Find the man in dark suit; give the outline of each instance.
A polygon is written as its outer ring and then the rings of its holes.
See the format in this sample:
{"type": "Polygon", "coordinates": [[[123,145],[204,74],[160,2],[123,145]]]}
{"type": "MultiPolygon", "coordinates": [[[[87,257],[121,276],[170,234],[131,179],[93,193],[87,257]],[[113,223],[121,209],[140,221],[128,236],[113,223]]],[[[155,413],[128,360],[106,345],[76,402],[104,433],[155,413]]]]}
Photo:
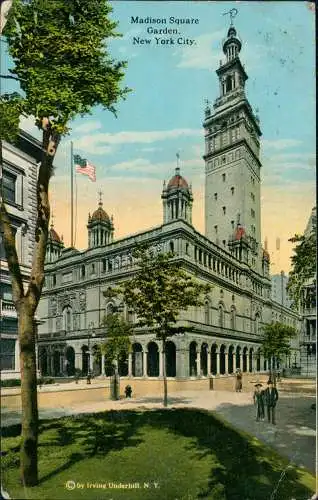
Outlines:
{"type": "Polygon", "coordinates": [[[278,393],[277,388],[273,387],[273,383],[270,379],[267,384],[267,388],[264,392],[265,400],[265,405],[267,406],[267,410],[268,422],[272,422],[272,424],[276,425],[275,416],[275,410],[276,404],[278,400],[278,393]]]}

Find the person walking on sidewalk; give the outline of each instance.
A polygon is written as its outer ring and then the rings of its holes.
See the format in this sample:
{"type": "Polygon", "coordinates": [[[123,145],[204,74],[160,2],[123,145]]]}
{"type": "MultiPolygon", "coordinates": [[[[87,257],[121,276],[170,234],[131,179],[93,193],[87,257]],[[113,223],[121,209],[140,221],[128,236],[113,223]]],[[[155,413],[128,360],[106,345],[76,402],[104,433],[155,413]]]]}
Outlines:
{"type": "Polygon", "coordinates": [[[265,399],[265,403],[267,408],[267,412],[268,422],[271,422],[274,426],[276,423],[275,415],[276,409],[276,404],[278,400],[278,393],[277,389],[273,385],[272,381],[268,380],[266,389],[264,392],[265,399]]]}
{"type": "Polygon", "coordinates": [[[262,385],[261,383],[257,383],[256,385],[255,383],[255,389],[253,397],[254,405],[256,405],[257,409],[256,417],[256,421],[263,420],[264,420],[264,392],[262,389],[262,385]]]}
{"type": "Polygon", "coordinates": [[[237,392],[241,392],[242,390],[242,373],[240,369],[239,368],[236,370],[236,374],[235,391],[237,392]]]}

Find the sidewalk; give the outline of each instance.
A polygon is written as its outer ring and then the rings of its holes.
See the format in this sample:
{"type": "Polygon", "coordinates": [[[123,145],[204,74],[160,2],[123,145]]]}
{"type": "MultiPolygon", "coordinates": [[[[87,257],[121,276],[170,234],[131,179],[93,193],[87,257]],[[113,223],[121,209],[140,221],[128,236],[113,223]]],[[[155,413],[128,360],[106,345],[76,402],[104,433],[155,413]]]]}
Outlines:
{"type": "MultiPolygon", "coordinates": [[[[297,393],[281,393],[277,408],[277,425],[273,426],[266,422],[255,422],[255,409],[252,403],[252,393],[234,393],[227,391],[184,391],[177,393],[173,393],[169,398],[169,408],[196,408],[215,411],[219,415],[235,427],[252,435],[276,449],[279,453],[298,465],[306,468],[315,474],[315,439],[316,431],[315,412],[310,408],[316,397],[312,395],[297,393]]],[[[106,400],[77,403],[75,399],[66,406],[57,406],[58,398],[52,394],[52,408],[40,408],[39,414],[41,419],[55,418],[68,415],[83,413],[90,413],[109,410],[127,410],[162,409],[162,395],[152,395],[135,399],[122,399],[118,401],[106,400]]],[[[2,408],[2,425],[8,426],[13,424],[20,423],[20,411],[2,408]]]]}

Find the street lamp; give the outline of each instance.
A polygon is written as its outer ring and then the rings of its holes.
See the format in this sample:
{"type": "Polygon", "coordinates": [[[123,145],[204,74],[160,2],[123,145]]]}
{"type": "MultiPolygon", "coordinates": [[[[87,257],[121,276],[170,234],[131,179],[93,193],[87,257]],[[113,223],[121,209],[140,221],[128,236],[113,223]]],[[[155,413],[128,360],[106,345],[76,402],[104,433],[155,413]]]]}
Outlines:
{"type": "Polygon", "coordinates": [[[309,356],[310,358],[313,351],[313,348],[311,344],[307,345],[307,377],[309,373],[309,356]]]}
{"type": "Polygon", "coordinates": [[[91,355],[90,346],[90,342],[92,337],[95,337],[94,324],[94,322],[90,322],[88,326],[89,326],[88,337],[87,346],[88,344],[87,359],[87,365],[88,363],[87,370],[87,383],[90,384],[90,379],[91,375],[90,366],[91,355]]]}

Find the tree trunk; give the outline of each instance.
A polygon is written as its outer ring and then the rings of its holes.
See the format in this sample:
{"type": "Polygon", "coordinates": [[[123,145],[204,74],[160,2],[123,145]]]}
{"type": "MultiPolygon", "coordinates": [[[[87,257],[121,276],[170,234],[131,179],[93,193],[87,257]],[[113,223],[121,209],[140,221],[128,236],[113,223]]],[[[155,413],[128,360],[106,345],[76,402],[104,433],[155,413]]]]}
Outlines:
{"type": "Polygon", "coordinates": [[[167,385],[166,368],[166,340],[164,336],[162,340],[163,358],[163,376],[164,394],[164,398],[163,402],[165,408],[166,407],[168,406],[168,389],[167,385]]]}
{"type": "Polygon", "coordinates": [[[38,415],[37,392],[36,355],[35,345],[36,337],[36,326],[33,312],[24,300],[18,312],[19,320],[20,363],[21,375],[21,391],[22,413],[21,445],[20,452],[20,473],[23,486],[35,486],[38,482],[38,464],[37,453],[38,431],[38,415]]]}

